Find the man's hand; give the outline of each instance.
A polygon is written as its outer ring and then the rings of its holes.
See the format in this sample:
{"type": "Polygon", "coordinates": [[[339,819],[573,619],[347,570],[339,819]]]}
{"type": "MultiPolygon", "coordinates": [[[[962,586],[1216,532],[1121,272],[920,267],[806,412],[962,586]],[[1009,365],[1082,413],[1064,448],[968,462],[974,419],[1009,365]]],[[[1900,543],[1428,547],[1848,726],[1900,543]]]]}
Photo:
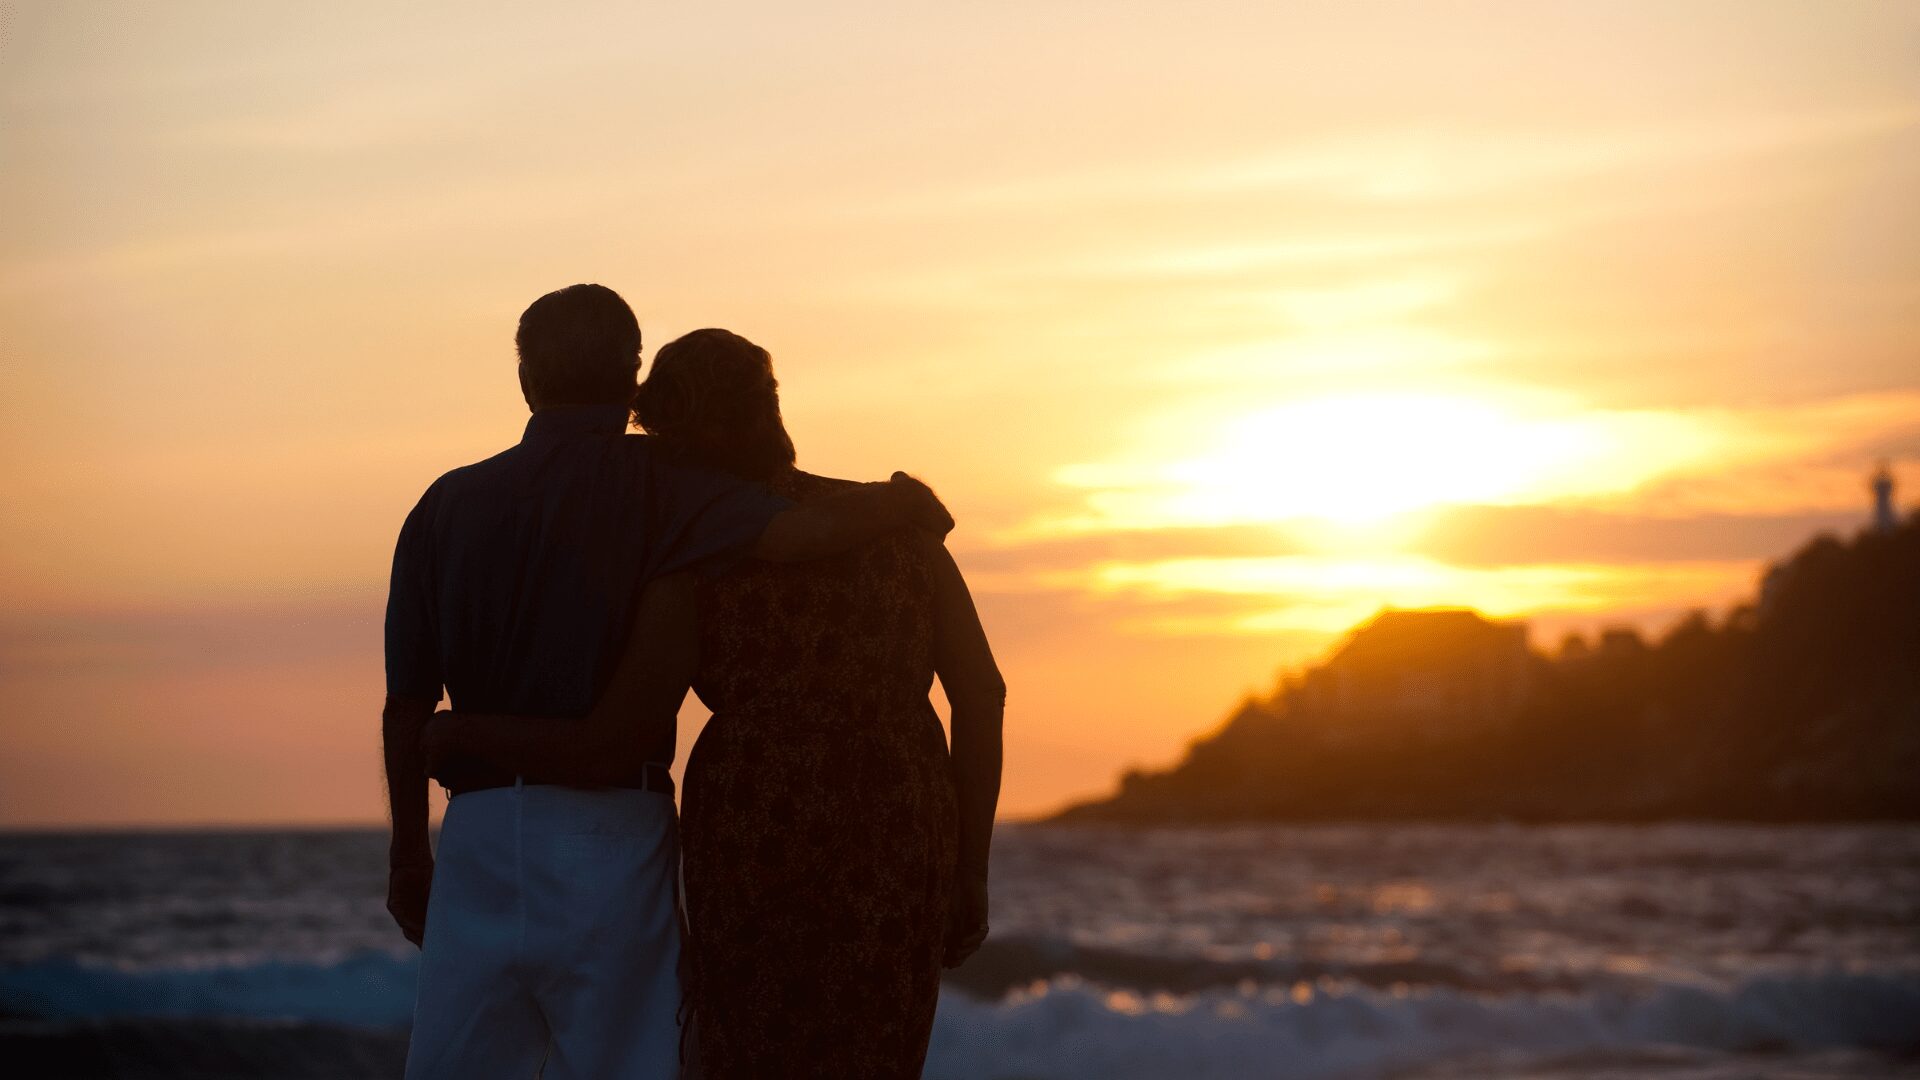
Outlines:
{"type": "Polygon", "coordinates": [[[842,554],[885,534],[905,528],[917,528],[943,538],[954,526],[953,518],[926,485],[902,473],[895,473],[890,481],[860,484],[847,490],[802,503],[773,516],[749,553],[753,558],[780,563],[803,562],[842,554]]]}
{"type": "Polygon", "coordinates": [[[387,908],[408,941],[419,947],[423,943],[428,903],[434,866],[431,856],[423,859],[392,863],[390,869],[387,908]]]}
{"type": "Polygon", "coordinates": [[[388,695],[382,716],[382,743],[392,825],[389,858],[388,909],[410,941],[418,945],[423,939],[433,860],[428,824],[427,779],[421,759],[421,746],[424,730],[433,715],[437,697],[388,695]]]}
{"type": "Polygon", "coordinates": [[[963,873],[950,900],[947,931],[942,961],[946,968],[958,967],[981,946],[988,935],[988,889],[985,875],[963,873]]]}
{"type": "Polygon", "coordinates": [[[943,538],[953,530],[955,523],[954,519],[929,486],[903,472],[896,471],[891,478],[891,483],[904,489],[909,503],[909,518],[914,526],[930,532],[937,537],[943,538]]]}

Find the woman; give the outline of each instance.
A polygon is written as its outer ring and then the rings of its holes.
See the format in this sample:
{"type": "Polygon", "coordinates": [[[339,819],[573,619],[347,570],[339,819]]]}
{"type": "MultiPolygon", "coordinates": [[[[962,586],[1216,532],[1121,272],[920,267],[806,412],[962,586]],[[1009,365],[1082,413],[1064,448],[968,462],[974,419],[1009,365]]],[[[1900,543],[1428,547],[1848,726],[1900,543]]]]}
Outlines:
{"type": "MultiPolygon", "coordinates": [[[[714,714],[689,758],[682,799],[690,1056],[702,1077],[918,1077],[933,1021],[941,965],[963,960],[985,937],[987,857],[999,783],[1004,688],[964,581],[944,547],[931,537],[903,532],[843,556],[801,565],[744,562],[720,574],[656,582],[643,599],[627,657],[577,738],[546,739],[548,747],[572,744],[574,774],[561,782],[604,782],[635,744],[634,720],[668,725],[689,681],[714,714]],[[952,707],[952,754],[927,697],[936,672],[952,707]]],[[[635,419],[675,454],[748,477],[797,502],[832,494],[849,483],[798,471],[767,351],[725,330],[694,331],[662,348],[635,401],[635,419]]],[[[524,769],[532,749],[497,719],[437,725],[435,737],[524,769]]]]}

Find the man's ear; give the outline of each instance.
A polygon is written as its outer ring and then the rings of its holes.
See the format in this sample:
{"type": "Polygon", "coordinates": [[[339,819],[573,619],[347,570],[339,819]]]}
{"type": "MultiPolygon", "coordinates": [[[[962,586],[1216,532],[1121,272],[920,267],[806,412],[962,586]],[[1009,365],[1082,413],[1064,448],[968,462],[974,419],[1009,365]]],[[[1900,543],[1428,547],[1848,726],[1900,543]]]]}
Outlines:
{"type": "Polygon", "coordinates": [[[517,364],[518,380],[525,400],[531,410],[537,410],[537,405],[534,399],[534,395],[528,384],[527,370],[523,360],[517,364]]]}

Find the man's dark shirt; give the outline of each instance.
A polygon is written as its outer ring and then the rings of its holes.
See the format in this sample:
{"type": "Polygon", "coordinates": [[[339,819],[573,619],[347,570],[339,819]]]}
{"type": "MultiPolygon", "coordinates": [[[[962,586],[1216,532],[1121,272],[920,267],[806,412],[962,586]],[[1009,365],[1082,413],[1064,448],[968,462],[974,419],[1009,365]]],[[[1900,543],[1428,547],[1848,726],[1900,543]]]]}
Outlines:
{"type": "Polygon", "coordinates": [[[714,557],[743,552],[788,504],[759,486],[725,474],[670,464],[647,436],[625,434],[627,411],[614,405],[545,409],[531,416],[521,443],[485,461],[451,471],[432,484],[405,521],[395,553],[386,619],[387,690],[390,695],[439,700],[443,686],[457,711],[577,717],[587,714],[620,660],[641,590],[650,580],[714,557]]]}

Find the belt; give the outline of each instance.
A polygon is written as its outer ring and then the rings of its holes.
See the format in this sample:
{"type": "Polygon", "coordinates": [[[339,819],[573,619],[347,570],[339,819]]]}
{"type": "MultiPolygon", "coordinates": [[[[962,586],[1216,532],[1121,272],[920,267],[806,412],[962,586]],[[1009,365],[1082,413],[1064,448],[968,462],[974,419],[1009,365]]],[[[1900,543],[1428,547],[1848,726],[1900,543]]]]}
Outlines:
{"type": "MultiPolygon", "coordinates": [[[[559,784],[528,774],[517,774],[487,767],[473,767],[458,769],[459,775],[452,781],[442,781],[450,796],[513,786],[517,783],[528,785],[550,784],[555,786],[584,787],[578,784],[559,784]]],[[[672,796],[675,792],[675,786],[667,764],[647,761],[635,776],[597,787],[653,792],[672,796]]]]}

